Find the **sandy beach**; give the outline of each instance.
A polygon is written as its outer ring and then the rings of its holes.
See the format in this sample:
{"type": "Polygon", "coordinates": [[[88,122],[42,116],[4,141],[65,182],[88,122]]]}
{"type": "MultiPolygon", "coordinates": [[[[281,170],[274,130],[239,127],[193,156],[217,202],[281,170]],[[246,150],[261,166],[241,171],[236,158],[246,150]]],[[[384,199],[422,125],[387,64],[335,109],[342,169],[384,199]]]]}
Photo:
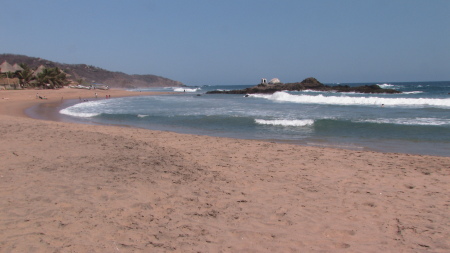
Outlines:
{"type": "Polygon", "coordinates": [[[189,135],[125,127],[89,125],[34,119],[27,117],[23,110],[40,103],[53,107],[65,99],[93,99],[96,91],[99,98],[144,95],[153,94],[117,90],[99,91],[66,89],[57,90],[0,91],[0,252],[450,252],[450,157],[443,157],[322,148],[248,140],[189,135]],[[46,98],[38,100],[36,93],[46,98]]]}

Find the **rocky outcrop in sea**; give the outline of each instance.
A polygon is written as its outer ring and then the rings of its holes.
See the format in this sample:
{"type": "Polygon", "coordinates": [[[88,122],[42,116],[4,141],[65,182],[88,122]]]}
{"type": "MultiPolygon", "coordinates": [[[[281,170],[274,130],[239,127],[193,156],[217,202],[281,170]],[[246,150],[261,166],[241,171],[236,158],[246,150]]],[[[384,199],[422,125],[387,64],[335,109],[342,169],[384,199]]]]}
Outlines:
{"type": "Polygon", "coordinates": [[[368,85],[353,87],[346,85],[339,85],[333,86],[325,85],[320,82],[315,78],[311,77],[305,79],[301,82],[292,83],[266,84],[260,84],[253,87],[248,88],[240,90],[221,91],[217,90],[207,92],[207,94],[255,94],[259,93],[270,94],[280,91],[294,91],[313,90],[318,91],[341,92],[371,93],[386,93],[391,94],[400,93],[402,92],[392,89],[384,89],[377,85],[368,85]]]}

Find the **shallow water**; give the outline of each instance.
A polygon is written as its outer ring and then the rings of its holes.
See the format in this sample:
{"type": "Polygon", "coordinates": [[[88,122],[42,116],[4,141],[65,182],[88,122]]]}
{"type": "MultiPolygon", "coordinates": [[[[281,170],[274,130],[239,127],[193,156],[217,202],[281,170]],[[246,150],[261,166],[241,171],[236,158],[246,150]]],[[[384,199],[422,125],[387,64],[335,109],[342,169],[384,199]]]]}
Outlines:
{"type": "MultiPolygon", "coordinates": [[[[185,133],[248,139],[260,139],[320,146],[360,149],[368,149],[385,152],[396,152],[450,156],[450,82],[416,82],[412,83],[393,83],[379,84],[381,87],[399,89],[403,94],[384,94],[326,93],[310,91],[298,92],[279,92],[272,95],[251,95],[247,97],[240,95],[216,94],[204,94],[207,90],[224,89],[239,89],[250,86],[214,86],[177,88],[169,89],[180,93],[172,95],[102,99],[77,104],[61,110],[61,114],[68,119],[87,123],[110,124],[119,124],[158,130],[164,130],[185,133]]],[[[168,91],[167,87],[147,90],[158,91],[168,91]]],[[[362,84],[349,84],[354,86],[362,84]]]]}

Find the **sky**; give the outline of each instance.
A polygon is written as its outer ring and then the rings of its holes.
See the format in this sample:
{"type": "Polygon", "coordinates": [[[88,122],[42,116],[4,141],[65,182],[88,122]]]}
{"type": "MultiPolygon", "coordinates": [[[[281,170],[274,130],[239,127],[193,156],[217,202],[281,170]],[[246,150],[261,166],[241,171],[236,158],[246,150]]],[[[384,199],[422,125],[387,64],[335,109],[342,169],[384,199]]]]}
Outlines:
{"type": "Polygon", "coordinates": [[[42,58],[62,63],[91,65],[105,69],[130,74],[151,74],[165,77],[182,82],[187,85],[223,85],[256,84],[263,78],[278,78],[283,82],[296,82],[312,76],[324,83],[439,81],[450,81],[450,0],[188,0],[0,0],[1,11],[0,20],[1,28],[0,53],[10,53],[42,58]]]}

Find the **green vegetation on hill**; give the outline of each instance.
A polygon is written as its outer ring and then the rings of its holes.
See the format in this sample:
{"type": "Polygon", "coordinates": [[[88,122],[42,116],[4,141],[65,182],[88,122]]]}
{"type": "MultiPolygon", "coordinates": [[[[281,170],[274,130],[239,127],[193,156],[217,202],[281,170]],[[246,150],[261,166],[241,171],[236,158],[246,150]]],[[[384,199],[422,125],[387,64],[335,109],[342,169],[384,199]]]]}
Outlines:
{"type": "MultiPolygon", "coordinates": [[[[114,72],[90,65],[82,64],[67,64],[59,63],[39,58],[12,54],[0,54],[0,64],[6,61],[10,64],[15,64],[24,65],[30,69],[28,70],[34,70],[42,66],[43,69],[47,69],[49,76],[54,76],[51,78],[62,77],[61,72],[65,74],[66,78],[64,81],[77,83],[81,82],[87,84],[97,83],[107,85],[113,88],[133,88],[156,87],[173,87],[184,86],[183,83],[159,76],[153,75],[130,75],[120,72],[114,72]]],[[[31,78],[28,71],[22,71],[22,76],[18,76],[16,77],[27,82],[31,78]]],[[[49,79],[55,82],[55,87],[60,84],[58,80],[49,79]]],[[[42,77],[41,80],[45,82],[47,77],[42,77]]],[[[61,83],[63,85],[67,85],[65,83],[61,83]]]]}
{"type": "Polygon", "coordinates": [[[60,88],[70,83],[67,77],[67,74],[62,71],[57,67],[50,67],[46,68],[44,67],[40,67],[32,69],[28,65],[24,63],[11,65],[5,60],[0,66],[0,85],[3,85],[5,89],[31,88],[50,89],[60,88]]]}

